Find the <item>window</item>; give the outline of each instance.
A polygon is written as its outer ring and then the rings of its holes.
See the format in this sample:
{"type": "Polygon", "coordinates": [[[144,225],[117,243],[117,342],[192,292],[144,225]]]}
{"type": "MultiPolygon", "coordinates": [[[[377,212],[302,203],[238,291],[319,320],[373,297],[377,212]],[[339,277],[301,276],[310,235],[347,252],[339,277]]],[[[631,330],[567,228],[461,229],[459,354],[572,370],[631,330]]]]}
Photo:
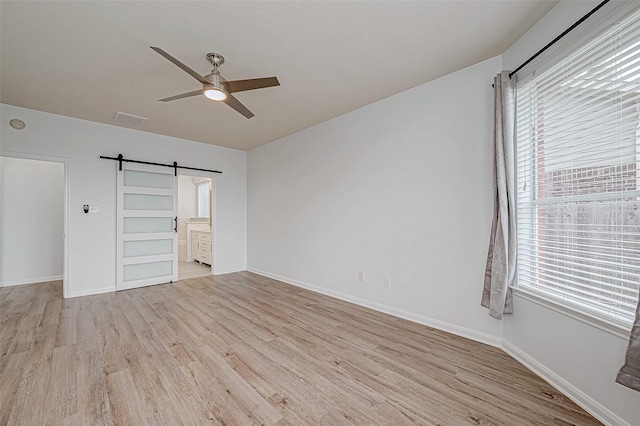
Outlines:
{"type": "Polygon", "coordinates": [[[636,12],[544,73],[518,84],[516,113],[517,155],[518,288],[610,322],[630,326],[633,322],[640,281],[640,14],[636,12]]]}
{"type": "Polygon", "coordinates": [[[197,191],[198,195],[197,200],[197,207],[198,217],[209,217],[210,203],[210,185],[208,181],[204,181],[197,184],[197,191]]]}

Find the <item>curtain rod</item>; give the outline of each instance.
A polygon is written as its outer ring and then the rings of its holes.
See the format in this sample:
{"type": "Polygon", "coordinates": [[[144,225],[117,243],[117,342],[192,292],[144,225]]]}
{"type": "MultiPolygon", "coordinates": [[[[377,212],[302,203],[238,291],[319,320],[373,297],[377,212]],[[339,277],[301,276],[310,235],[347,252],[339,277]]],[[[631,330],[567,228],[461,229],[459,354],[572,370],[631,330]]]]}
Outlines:
{"type": "Polygon", "coordinates": [[[570,32],[587,19],[611,0],[604,0],[593,9],[581,18],[562,33],[554,39],[541,49],[519,66],[512,72],[509,75],[510,78],[525,66],[561,39],[570,32]]]}
{"type": "Polygon", "coordinates": [[[138,160],[125,159],[121,153],[116,157],[100,156],[101,160],[102,159],[114,160],[119,162],[119,170],[122,171],[122,163],[125,162],[152,165],[174,168],[174,175],[177,176],[177,168],[191,170],[208,172],[221,174],[221,171],[204,169],[184,166],[179,166],[176,161],[171,164],[166,164],[151,162],[142,161],[138,160]]]}

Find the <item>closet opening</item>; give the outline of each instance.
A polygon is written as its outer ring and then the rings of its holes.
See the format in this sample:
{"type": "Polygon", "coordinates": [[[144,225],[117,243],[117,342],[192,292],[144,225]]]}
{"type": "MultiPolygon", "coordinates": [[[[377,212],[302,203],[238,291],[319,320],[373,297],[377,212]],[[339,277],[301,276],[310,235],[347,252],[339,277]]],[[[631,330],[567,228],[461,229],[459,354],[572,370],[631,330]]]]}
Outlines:
{"type": "Polygon", "coordinates": [[[0,287],[49,282],[58,291],[62,291],[62,296],[67,297],[67,246],[66,241],[68,217],[68,167],[67,160],[34,155],[1,153],[0,162],[1,199],[0,204],[0,231],[2,243],[0,253],[0,287]]]}

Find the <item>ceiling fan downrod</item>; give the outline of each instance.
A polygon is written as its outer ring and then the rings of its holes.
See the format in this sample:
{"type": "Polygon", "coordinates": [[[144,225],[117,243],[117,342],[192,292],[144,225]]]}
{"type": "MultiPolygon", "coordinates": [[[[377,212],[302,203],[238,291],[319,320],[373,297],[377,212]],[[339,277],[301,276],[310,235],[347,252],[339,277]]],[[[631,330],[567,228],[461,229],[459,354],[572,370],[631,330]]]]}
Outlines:
{"type": "Polygon", "coordinates": [[[208,53],[206,56],[208,61],[212,64],[213,68],[212,73],[218,73],[218,67],[222,65],[224,62],[224,57],[221,55],[217,53],[208,53]]]}

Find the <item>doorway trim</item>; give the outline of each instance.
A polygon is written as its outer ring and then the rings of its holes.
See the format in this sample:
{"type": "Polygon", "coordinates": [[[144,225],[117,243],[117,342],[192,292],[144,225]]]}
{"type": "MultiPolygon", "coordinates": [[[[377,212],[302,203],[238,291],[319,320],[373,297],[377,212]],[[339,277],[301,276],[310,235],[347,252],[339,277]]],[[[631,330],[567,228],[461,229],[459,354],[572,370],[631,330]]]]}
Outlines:
{"type": "MultiPolygon", "coordinates": [[[[178,176],[194,177],[199,178],[208,178],[211,182],[211,193],[212,193],[210,201],[211,222],[212,232],[212,260],[211,275],[217,275],[216,268],[217,270],[217,235],[216,237],[217,229],[216,209],[217,197],[216,185],[217,173],[209,173],[201,171],[191,170],[185,170],[184,174],[178,171],[178,176]]],[[[180,193],[178,193],[178,203],[180,198],[180,193]]]]}
{"type": "Polygon", "coordinates": [[[0,157],[5,157],[27,159],[60,163],[64,164],[64,185],[63,216],[63,297],[68,299],[69,287],[68,278],[69,274],[68,259],[68,242],[69,220],[70,187],[69,172],[69,168],[70,160],[67,158],[9,151],[0,150],[0,157]]]}

